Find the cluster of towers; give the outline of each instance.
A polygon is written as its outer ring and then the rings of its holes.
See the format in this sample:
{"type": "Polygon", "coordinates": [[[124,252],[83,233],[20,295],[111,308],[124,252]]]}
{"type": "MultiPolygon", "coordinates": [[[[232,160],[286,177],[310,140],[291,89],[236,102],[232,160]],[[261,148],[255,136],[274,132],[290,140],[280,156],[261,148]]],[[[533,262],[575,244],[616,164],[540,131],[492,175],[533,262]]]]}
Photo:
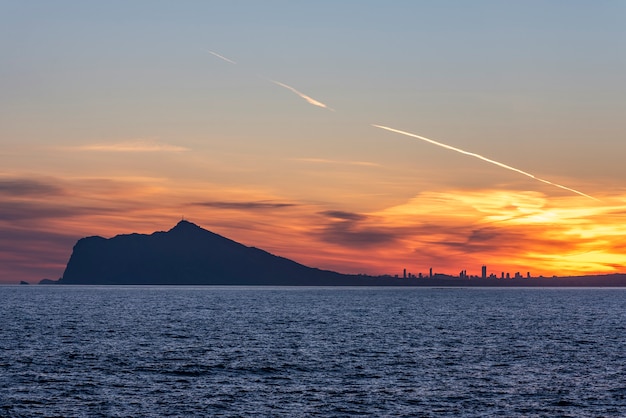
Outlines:
{"type": "MultiPolygon", "coordinates": [[[[525,277],[519,272],[516,272],[513,277],[508,273],[502,272],[500,277],[493,273],[488,275],[487,266],[483,265],[481,268],[481,272],[480,276],[472,276],[468,275],[467,270],[462,270],[459,274],[458,278],[477,278],[488,279],[486,278],[495,279],[510,279],[512,278],[517,279],[521,279],[525,277]]],[[[432,266],[429,270],[428,276],[421,273],[417,275],[407,272],[406,268],[403,271],[403,279],[420,278],[432,278],[434,277],[432,266]]],[[[530,271],[529,273],[528,271],[525,278],[531,279],[530,271]]]]}
{"type": "Polygon", "coordinates": [[[403,277],[404,279],[411,278],[422,278],[427,277],[432,278],[433,276],[433,271],[432,266],[429,270],[429,272],[428,276],[423,275],[425,274],[419,273],[418,274],[418,275],[413,274],[409,272],[408,273],[406,269],[403,270],[403,277]]]}

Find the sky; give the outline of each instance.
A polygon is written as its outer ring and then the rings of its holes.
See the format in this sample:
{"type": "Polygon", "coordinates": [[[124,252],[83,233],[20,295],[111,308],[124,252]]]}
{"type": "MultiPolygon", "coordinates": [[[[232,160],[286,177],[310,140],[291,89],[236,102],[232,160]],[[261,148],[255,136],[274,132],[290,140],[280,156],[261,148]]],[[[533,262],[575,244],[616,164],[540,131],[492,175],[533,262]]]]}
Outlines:
{"type": "Polygon", "coordinates": [[[429,272],[479,274],[483,264],[489,273],[516,272],[550,276],[626,272],[626,2],[622,1],[342,1],[109,1],[105,2],[0,0],[0,284],[60,277],[78,238],[170,230],[182,217],[213,232],[311,266],[348,273],[393,274],[429,272]]]}

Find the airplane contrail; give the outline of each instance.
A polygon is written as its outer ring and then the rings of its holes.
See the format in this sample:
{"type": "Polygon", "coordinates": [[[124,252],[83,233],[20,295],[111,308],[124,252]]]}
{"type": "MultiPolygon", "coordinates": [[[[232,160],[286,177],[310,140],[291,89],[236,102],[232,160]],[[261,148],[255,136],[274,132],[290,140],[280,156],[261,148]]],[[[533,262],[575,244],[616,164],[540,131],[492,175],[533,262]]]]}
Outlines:
{"type": "Polygon", "coordinates": [[[289,90],[303,99],[309,103],[309,104],[323,108],[334,112],[334,109],[330,108],[325,104],[316,100],[305,94],[290,86],[280,82],[270,79],[269,81],[277,85],[289,90]]]}
{"type": "MultiPolygon", "coordinates": [[[[325,104],[307,95],[288,85],[274,80],[268,79],[271,82],[277,85],[289,90],[303,99],[312,105],[326,109],[334,112],[334,110],[325,104]]],[[[237,64],[236,62],[217,53],[211,50],[205,49],[205,51],[209,53],[222,60],[232,64],[237,64]]]]}
{"type": "Polygon", "coordinates": [[[411,133],[380,125],[372,124],[371,126],[392,132],[418,139],[432,144],[470,156],[474,157],[495,165],[518,173],[547,184],[569,191],[593,200],[599,201],[600,200],[577,190],[537,177],[534,175],[524,171],[490,159],[479,154],[467,151],[448,145],[439,142],[428,138],[411,133]]]}
{"type": "Polygon", "coordinates": [[[232,64],[236,64],[236,62],[225,57],[213,51],[207,49],[206,52],[207,52],[227,62],[232,64]]]}

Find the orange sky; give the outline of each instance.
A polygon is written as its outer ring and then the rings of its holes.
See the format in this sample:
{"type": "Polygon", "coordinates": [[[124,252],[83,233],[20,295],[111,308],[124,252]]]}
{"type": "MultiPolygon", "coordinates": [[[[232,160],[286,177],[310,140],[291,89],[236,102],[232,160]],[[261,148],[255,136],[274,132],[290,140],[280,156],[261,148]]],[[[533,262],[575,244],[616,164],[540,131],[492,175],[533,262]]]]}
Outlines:
{"type": "Polygon", "coordinates": [[[549,196],[537,191],[470,190],[426,191],[397,204],[390,204],[375,210],[354,211],[337,204],[300,200],[257,190],[227,189],[211,184],[184,182],[145,178],[89,179],[72,179],[3,177],[0,182],[6,213],[11,219],[2,223],[12,245],[2,248],[2,265],[12,267],[3,272],[3,280],[9,282],[14,278],[34,279],[23,272],[54,278],[60,276],[76,238],[92,235],[112,236],[116,234],[133,232],[148,233],[171,228],[183,216],[205,228],[250,246],[255,246],[309,265],[348,273],[401,274],[403,268],[412,273],[426,273],[431,266],[437,272],[453,274],[465,269],[471,274],[479,274],[481,264],[487,264],[489,273],[518,272],[540,275],[620,272],[626,263],[626,196],[601,196],[598,202],[574,195],[549,196]]]}
{"type": "Polygon", "coordinates": [[[0,88],[0,283],[59,278],[77,240],[85,236],[168,230],[183,217],[205,228],[240,242],[313,266],[348,273],[393,274],[428,272],[479,274],[481,265],[487,265],[489,273],[514,272],[548,275],[625,272],[626,156],[626,61],[624,53],[626,3],[494,2],[406,2],[390,5],[385,2],[189,2],[182,5],[149,2],[12,2],[0,16],[2,65],[0,88]],[[433,139],[438,144],[380,129],[375,124],[433,139]],[[554,187],[526,174],[569,188],[554,187]]]}

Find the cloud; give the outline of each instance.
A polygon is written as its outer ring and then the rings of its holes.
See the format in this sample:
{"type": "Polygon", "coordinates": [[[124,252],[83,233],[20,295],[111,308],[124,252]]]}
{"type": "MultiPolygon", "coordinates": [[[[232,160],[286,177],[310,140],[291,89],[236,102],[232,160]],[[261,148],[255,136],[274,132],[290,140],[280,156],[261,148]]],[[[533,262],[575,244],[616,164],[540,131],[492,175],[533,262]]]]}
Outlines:
{"type": "Polygon", "coordinates": [[[0,195],[11,197],[34,196],[39,196],[60,195],[64,193],[64,190],[56,184],[40,180],[28,178],[12,178],[8,179],[0,179],[0,195]]]}
{"type": "Polygon", "coordinates": [[[339,222],[326,225],[318,235],[326,242],[348,247],[354,247],[358,248],[375,246],[392,243],[398,239],[398,234],[392,230],[381,228],[362,227],[352,222],[339,222]]]}
{"type": "Polygon", "coordinates": [[[321,212],[319,214],[331,220],[318,231],[319,238],[329,243],[336,244],[346,247],[360,248],[386,244],[396,241],[399,237],[398,231],[392,228],[388,228],[383,226],[370,226],[366,224],[369,217],[358,213],[333,210],[321,212]]]}
{"type": "Polygon", "coordinates": [[[137,140],[133,141],[130,141],[114,143],[105,143],[84,145],[72,148],[81,151],[104,152],[182,152],[189,151],[189,149],[184,147],[161,143],[149,140],[137,140]]]}
{"type": "MultiPolygon", "coordinates": [[[[406,237],[399,237],[395,249],[386,254],[396,254],[402,259],[402,248],[411,252],[410,263],[419,266],[435,266],[453,273],[462,268],[476,268],[485,264],[495,271],[533,271],[543,274],[568,274],[584,272],[602,272],[623,271],[626,264],[624,253],[626,246],[626,217],[624,200],[605,196],[602,203],[589,204],[588,200],[577,196],[567,196],[548,198],[537,192],[499,191],[459,191],[423,193],[404,204],[371,214],[372,219],[399,232],[406,233],[406,237]]],[[[371,227],[377,226],[369,222],[371,227]]]]}
{"type": "Polygon", "coordinates": [[[110,213],[117,211],[114,209],[109,209],[97,206],[75,206],[67,203],[59,202],[60,203],[37,201],[4,201],[0,208],[0,221],[5,221],[12,222],[28,220],[46,220],[58,218],[72,218],[85,215],[110,213]]]}
{"type": "Polygon", "coordinates": [[[326,164],[349,165],[361,166],[372,167],[380,167],[381,165],[377,163],[364,161],[347,161],[327,159],[315,158],[293,158],[292,161],[304,162],[309,163],[326,164]]]}
{"type": "Polygon", "coordinates": [[[525,245],[529,239],[528,232],[516,231],[510,228],[478,228],[464,227],[451,228],[450,226],[438,225],[425,232],[423,236],[430,247],[434,248],[438,247],[442,249],[444,253],[450,254],[450,250],[464,254],[489,254],[495,252],[515,252],[518,247],[523,243],[525,245]],[[434,235],[439,239],[433,240],[429,239],[434,235]]]}
{"type": "Polygon", "coordinates": [[[0,222],[39,221],[46,222],[63,218],[74,218],[93,215],[102,215],[120,212],[127,213],[130,209],[146,208],[148,198],[153,194],[158,194],[159,189],[152,184],[160,179],[129,178],[128,180],[119,179],[87,178],[68,178],[64,179],[28,177],[0,178],[0,222]]]}
{"type": "Polygon", "coordinates": [[[494,228],[481,228],[477,229],[474,229],[471,233],[468,239],[468,242],[475,242],[479,243],[490,242],[497,239],[502,235],[494,228]]]}
{"type": "Polygon", "coordinates": [[[367,216],[360,214],[351,212],[339,211],[323,211],[325,212],[320,212],[320,214],[330,218],[340,219],[343,220],[355,221],[366,220],[367,216]]]}
{"type": "Polygon", "coordinates": [[[6,225],[0,224],[0,266],[0,282],[11,283],[16,283],[20,280],[26,280],[34,284],[44,277],[54,279],[61,275],[72,250],[72,247],[80,237],[73,234],[66,229],[62,231],[47,231],[43,229],[16,227],[10,224],[6,225]]]}
{"type": "Polygon", "coordinates": [[[205,202],[199,202],[193,203],[193,205],[210,207],[222,209],[243,210],[262,210],[277,209],[298,206],[293,203],[266,201],[251,201],[247,202],[237,201],[207,201],[205,202]]]}

